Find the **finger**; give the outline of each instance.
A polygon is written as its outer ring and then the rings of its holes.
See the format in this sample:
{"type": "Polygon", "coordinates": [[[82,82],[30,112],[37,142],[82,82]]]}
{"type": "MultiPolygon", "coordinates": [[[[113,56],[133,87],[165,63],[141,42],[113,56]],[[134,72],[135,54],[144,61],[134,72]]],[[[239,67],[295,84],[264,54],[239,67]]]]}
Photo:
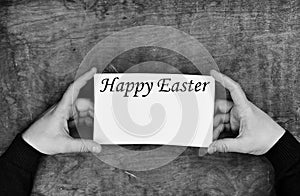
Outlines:
{"type": "Polygon", "coordinates": [[[214,70],[211,70],[210,74],[214,77],[215,80],[222,84],[225,88],[229,90],[234,103],[240,106],[244,106],[247,105],[247,99],[245,94],[240,85],[236,82],[227,76],[221,73],[214,70]]]}
{"type": "Polygon", "coordinates": [[[85,111],[87,112],[82,112],[78,113],[76,118],[74,118],[74,124],[79,125],[85,124],[89,126],[92,124],[93,124],[93,122],[94,116],[92,114],[94,113],[90,111],[85,111]]]}
{"type": "Polygon", "coordinates": [[[218,127],[213,130],[213,140],[214,140],[218,139],[219,135],[223,132],[224,128],[224,124],[220,124],[218,127]]]}
{"type": "Polygon", "coordinates": [[[101,151],[101,145],[96,142],[92,140],[82,139],[70,139],[70,140],[67,145],[67,149],[65,149],[65,151],[66,153],[71,152],[87,152],[100,153],[101,151]]]}
{"type": "Polygon", "coordinates": [[[94,117],[94,110],[90,110],[86,111],[83,111],[77,112],[72,115],[72,118],[76,121],[80,118],[82,118],[89,117],[93,119],[94,117]]]}
{"type": "Polygon", "coordinates": [[[78,119],[79,125],[83,125],[84,124],[88,126],[94,125],[93,124],[93,119],[90,117],[83,117],[85,118],[80,118],[78,119]]]}
{"type": "Polygon", "coordinates": [[[219,114],[215,115],[213,123],[214,127],[216,127],[221,124],[226,123],[228,123],[230,120],[230,114],[226,113],[228,114],[219,114]]]}
{"type": "Polygon", "coordinates": [[[79,112],[79,117],[81,117],[81,118],[89,116],[89,112],[87,111],[83,111],[79,112]]]}
{"type": "Polygon", "coordinates": [[[89,127],[92,127],[94,122],[93,123],[93,119],[89,117],[90,118],[86,118],[85,120],[85,124],[89,127]]]}
{"type": "Polygon", "coordinates": [[[74,120],[81,118],[90,117],[90,118],[94,118],[94,112],[90,110],[88,111],[84,111],[76,113],[77,114],[73,116],[74,120]]]}
{"type": "Polygon", "coordinates": [[[208,149],[208,153],[211,154],[215,152],[239,152],[239,150],[240,144],[239,139],[234,138],[225,138],[227,139],[222,139],[214,141],[209,147],[208,149]]]}
{"type": "Polygon", "coordinates": [[[231,125],[229,123],[225,123],[224,126],[224,130],[229,131],[231,130],[231,125]]]}
{"type": "Polygon", "coordinates": [[[217,140],[222,132],[226,131],[230,131],[231,130],[230,128],[230,124],[226,123],[228,124],[221,124],[214,129],[213,132],[213,141],[217,140]]]}
{"type": "Polygon", "coordinates": [[[87,117],[88,116],[93,118],[94,116],[94,110],[87,110],[89,111],[84,111],[78,112],[78,113],[77,117],[79,114],[79,117],[87,117]]]}
{"type": "Polygon", "coordinates": [[[88,113],[89,111],[89,116],[93,118],[94,118],[94,110],[89,110],[88,113]]]}
{"type": "Polygon", "coordinates": [[[75,103],[76,109],[76,110],[80,112],[83,111],[94,110],[94,104],[90,99],[82,98],[78,98],[75,103]]]}
{"type": "Polygon", "coordinates": [[[86,85],[87,82],[91,79],[92,79],[97,70],[96,68],[92,68],[92,69],[81,76],[69,86],[58,106],[59,107],[63,110],[64,110],[74,103],[75,99],[76,100],[81,88],[86,85]]]}
{"type": "Polygon", "coordinates": [[[93,126],[93,122],[94,123],[92,118],[89,117],[85,119],[85,122],[86,126],[91,127],[93,126]]]}
{"type": "Polygon", "coordinates": [[[54,110],[55,112],[55,110],[57,106],[57,104],[55,104],[53,105],[40,115],[41,117],[40,118],[46,117],[44,116],[51,114],[54,110]]]}
{"type": "Polygon", "coordinates": [[[223,113],[227,113],[231,110],[233,106],[233,102],[226,100],[222,99],[218,99],[217,101],[216,99],[215,108],[215,113],[219,111],[219,112],[223,113]]]}

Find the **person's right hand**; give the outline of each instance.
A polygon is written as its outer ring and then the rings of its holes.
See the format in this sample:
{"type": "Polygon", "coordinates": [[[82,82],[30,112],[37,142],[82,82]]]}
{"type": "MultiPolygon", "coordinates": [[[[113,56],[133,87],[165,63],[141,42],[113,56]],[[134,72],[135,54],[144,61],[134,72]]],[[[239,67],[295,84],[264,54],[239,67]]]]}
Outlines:
{"type": "Polygon", "coordinates": [[[215,106],[217,114],[215,115],[214,122],[214,129],[213,138],[215,141],[209,146],[208,151],[209,155],[215,152],[232,152],[247,153],[257,155],[261,155],[267,152],[282,136],[286,131],[281,127],[265,113],[248,100],[240,85],[227,76],[216,71],[212,70],[210,74],[226,88],[230,91],[233,102],[225,100],[217,100],[215,106]],[[235,138],[226,138],[217,140],[221,132],[229,129],[234,132],[238,132],[238,136],[235,138]]]}

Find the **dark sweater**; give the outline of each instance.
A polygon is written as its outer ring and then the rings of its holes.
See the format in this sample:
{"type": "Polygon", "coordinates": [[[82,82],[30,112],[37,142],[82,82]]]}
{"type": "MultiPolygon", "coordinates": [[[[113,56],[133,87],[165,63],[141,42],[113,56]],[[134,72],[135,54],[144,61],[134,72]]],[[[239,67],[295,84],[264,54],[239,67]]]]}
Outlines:
{"type": "MultiPolygon", "coordinates": [[[[21,135],[19,133],[4,154],[0,158],[0,195],[3,196],[10,195],[8,196],[30,195],[34,178],[36,173],[40,157],[44,155],[29,145],[22,139],[21,135]]],[[[280,139],[265,155],[272,164],[275,171],[275,187],[277,195],[285,195],[283,196],[293,195],[300,196],[300,143],[287,131],[280,139]]]]}

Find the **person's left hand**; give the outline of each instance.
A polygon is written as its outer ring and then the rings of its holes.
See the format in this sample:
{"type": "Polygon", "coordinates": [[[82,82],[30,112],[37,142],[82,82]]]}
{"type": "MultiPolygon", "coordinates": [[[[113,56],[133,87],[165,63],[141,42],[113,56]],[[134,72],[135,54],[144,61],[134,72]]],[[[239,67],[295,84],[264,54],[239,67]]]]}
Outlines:
{"type": "Polygon", "coordinates": [[[55,105],[48,111],[25,132],[22,135],[23,139],[30,145],[37,150],[42,153],[50,155],[61,153],[78,152],[87,152],[89,151],[97,153],[101,152],[101,145],[92,140],[80,139],[74,139],[69,135],[68,122],[69,119],[75,119],[75,123],[81,123],[82,121],[89,125],[92,121],[93,115],[93,104],[90,100],[86,99],[77,99],[80,89],[91,79],[92,79],[97,70],[93,68],[87,72],[76,80],[73,84],[71,84],[63,96],[60,102],[55,105]]]}

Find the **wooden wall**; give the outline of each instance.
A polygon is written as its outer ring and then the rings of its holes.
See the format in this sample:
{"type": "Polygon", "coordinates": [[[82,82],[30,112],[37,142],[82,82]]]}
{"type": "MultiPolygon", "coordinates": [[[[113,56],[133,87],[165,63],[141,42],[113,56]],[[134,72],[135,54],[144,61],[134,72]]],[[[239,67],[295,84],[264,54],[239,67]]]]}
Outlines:
{"type": "MultiPolygon", "coordinates": [[[[98,42],[112,33],[130,27],[144,25],[163,25],[175,27],[197,38],[213,56],[221,71],[240,82],[250,99],[300,140],[300,54],[300,2],[296,0],[265,0],[242,0],[211,1],[205,0],[83,0],[27,1],[1,0],[0,5],[0,140],[0,148],[3,152],[17,133],[23,130],[47,108],[58,100],[74,77],[80,63],[88,51],[98,42]]],[[[247,155],[231,154],[198,157],[195,149],[188,149],[182,156],[164,167],[145,172],[132,172],[136,177],[130,175],[124,171],[114,168],[99,161],[90,154],[59,155],[44,158],[37,176],[34,189],[34,195],[111,195],[157,195],[161,194],[216,195],[265,195],[270,192],[273,178],[272,169],[264,158],[247,155]]]]}

